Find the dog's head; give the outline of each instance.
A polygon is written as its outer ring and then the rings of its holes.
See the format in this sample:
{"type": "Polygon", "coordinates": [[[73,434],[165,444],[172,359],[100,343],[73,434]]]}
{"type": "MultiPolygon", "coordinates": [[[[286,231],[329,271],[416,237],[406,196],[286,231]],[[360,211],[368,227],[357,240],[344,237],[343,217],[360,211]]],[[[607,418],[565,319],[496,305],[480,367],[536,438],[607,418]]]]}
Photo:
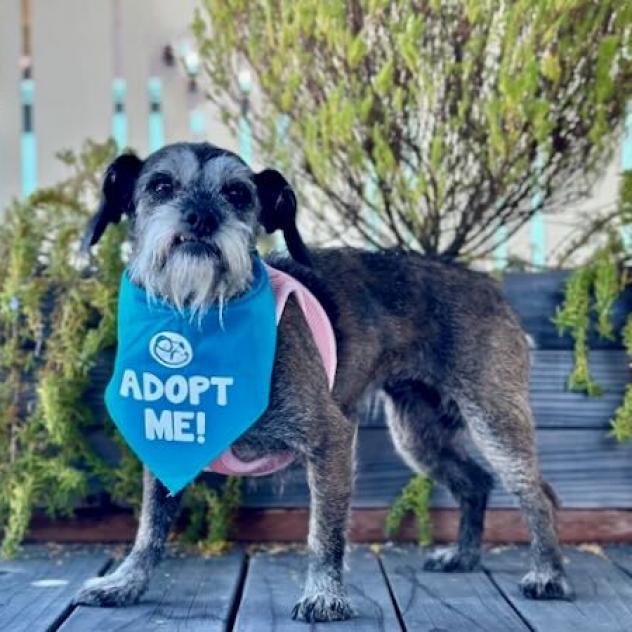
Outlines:
{"type": "Polygon", "coordinates": [[[227,300],[244,292],[252,281],[252,260],[258,226],[263,226],[268,233],[282,228],[291,254],[302,263],[309,264],[309,255],[295,227],[296,199],[290,186],[280,173],[269,169],[256,174],[234,153],[205,143],[180,143],[163,147],[143,161],[131,154],[122,155],[109,166],[104,179],[101,203],[97,214],[92,218],[83,245],[88,248],[97,242],[109,223],[117,223],[125,213],[133,219],[133,247],[128,269],[132,280],[145,288],[149,294],[165,298],[181,309],[186,306],[198,314],[217,301],[227,300]]]}

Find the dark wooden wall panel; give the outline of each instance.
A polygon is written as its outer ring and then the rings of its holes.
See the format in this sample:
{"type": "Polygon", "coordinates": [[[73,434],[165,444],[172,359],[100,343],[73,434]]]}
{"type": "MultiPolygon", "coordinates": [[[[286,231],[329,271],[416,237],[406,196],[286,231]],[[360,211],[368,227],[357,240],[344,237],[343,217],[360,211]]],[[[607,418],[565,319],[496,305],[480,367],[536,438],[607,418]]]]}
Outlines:
{"type": "MultiPolygon", "coordinates": [[[[570,272],[564,271],[554,271],[541,274],[523,273],[509,273],[503,277],[503,290],[510,303],[518,315],[526,331],[532,336],[538,348],[545,349],[572,349],[572,339],[567,335],[560,337],[552,320],[558,306],[563,301],[564,284],[570,272]]],[[[620,332],[632,308],[632,287],[628,287],[616,303],[613,310],[613,319],[617,336],[614,341],[603,340],[592,331],[589,339],[589,346],[594,349],[609,349],[622,348],[620,332]]]]}
{"type": "Polygon", "coordinates": [[[581,393],[567,391],[567,379],[573,367],[573,352],[569,350],[537,350],[532,354],[533,360],[530,384],[530,400],[538,427],[571,428],[575,427],[594,428],[608,428],[615,411],[622,401],[625,389],[631,377],[629,365],[630,361],[625,352],[621,350],[595,350],[590,352],[590,368],[595,381],[603,388],[603,394],[595,397],[589,397],[581,393]]]}
{"type": "MultiPolygon", "coordinates": [[[[537,426],[541,428],[599,428],[607,430],[614,413],[622,400],[625,388],[631,377],[629,359],[623,350],[595,350],[590,353],[590,365],[594,380],[605,390],[601,396],[589,397],[581,393],[567,391],[567,379],[573,367],[573,352],[569,350],[534,350],[532,354],[532,367],[530,385],[530,399],[537,426]]],[[[375,404],[367,403],[365,414],[361,422],[365,427],[384,427],[386,422],[379,402],[375,404]]]]}
{"type": "MultiPolygon", "coordinates": [[[[618,444],[603,431],[586,429],[568,430],[542,429],[538,434],[539,451],[543,476],[554,486],[564,508],[619,508],[632,507],[632,444],[618,444]]],[[[412,475],[395,452],[386,429],[361,428],[358,440],[358,460],[354,507],[378,507],[390,504],[412,475]]],[[[250,507],[298,507],[307,505],[308,497],[304,470],[300,467],[293,468],[276,476],[246,480],[244,505],[250,507]]],[[[515,501],[498,482],[489,506],[495,507],[516,507],[515,501]]],[[[432,507],[453,507],[454,503],[445,489],[437,485],[432,500],[432,507]]]]}

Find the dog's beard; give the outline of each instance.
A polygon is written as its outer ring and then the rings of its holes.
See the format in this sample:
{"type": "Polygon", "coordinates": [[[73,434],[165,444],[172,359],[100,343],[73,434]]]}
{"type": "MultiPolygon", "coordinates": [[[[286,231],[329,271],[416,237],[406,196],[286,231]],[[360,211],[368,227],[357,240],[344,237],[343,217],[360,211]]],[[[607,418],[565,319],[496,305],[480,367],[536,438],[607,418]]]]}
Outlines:
{"type": "Polygon", "coordinates": [[[202,318],[211,306],[218,305],[221,311],[226,302],[247,290],[253,279],[251,256],[253,231],[250,226],[232,217],[226,218],[208,242],[216,254],[192,254],[174,245],[176,236],[183,231],[177,213],[167,205],[156,210],[144,221],[139,219],[136,229],[136,245],[129,266],[130,279],[144,287],[150,300],[159,297],[171,303],[182,313],[187,309],[191,319],[202,318]]]}

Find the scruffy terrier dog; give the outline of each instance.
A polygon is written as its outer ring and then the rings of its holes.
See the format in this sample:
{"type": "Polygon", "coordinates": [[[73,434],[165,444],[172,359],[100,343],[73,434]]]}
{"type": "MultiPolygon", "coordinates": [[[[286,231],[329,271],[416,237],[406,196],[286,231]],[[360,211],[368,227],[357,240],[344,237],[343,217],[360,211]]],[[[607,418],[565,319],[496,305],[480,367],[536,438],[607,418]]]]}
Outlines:
{"type": "MultiPolygon", "coordinates": [[[[532,567],[520,583],[525,596],[537,599],[571,598],[573,592],[566,578],[554,525],[552,493],[539,474],[532,417],[528,399],[529,357],[525,334],[495,284],[484,275],[405,251],[367,252],[351,249],[325,249],[308,253],[295,228],[296,199],[286,180],[275,170],[254,173],[237,155],[210,145],[181,143],[162,148],[143,162],[131,154],[120,157],[108,168],[103,187],[103,201],[87,232],[87,245],[96,243],[106,227],[126,213],[133,219],[133,249],[129,266],[131,279],[154,295],[201,313],[218,301],[227,301],[249,289],[256,236],[260,224],[268,231],[283,229],[292,258],[274,259],[273,265],[296,277],[320,300],[333,324],[338,348],[336,385],[330,393],[320,356],[299,306],[290,300],[280,322],[269,409],[233,447],[244,461],[288,449],[306,461],[311,500],[309,539],[310,560],[303,595],[292,612],[294,618],[312,622],[347,619],[353,612],[343,585],[343,558],[354,471],[354,449],[359,401],[369,392],[382,390],[388,403],[388,422],[396,449],[412,470],[426,472],[449,488],[461,507],[458,544],[430,555],[425,568],[435,571],[469,571],[479,564],[485,508],[493,478],[462,450],[459,439],[466,429],[507,488],[517,495],[528,524],[532,543],[532,567]]],[[[169,497],[165,488],[146,470],[140,524],[132,551],[114,573],[88,581],[77,597],[78,604],[121,606],[136,602],[145,591],[178,509],[180,497],[169,497]]]]}

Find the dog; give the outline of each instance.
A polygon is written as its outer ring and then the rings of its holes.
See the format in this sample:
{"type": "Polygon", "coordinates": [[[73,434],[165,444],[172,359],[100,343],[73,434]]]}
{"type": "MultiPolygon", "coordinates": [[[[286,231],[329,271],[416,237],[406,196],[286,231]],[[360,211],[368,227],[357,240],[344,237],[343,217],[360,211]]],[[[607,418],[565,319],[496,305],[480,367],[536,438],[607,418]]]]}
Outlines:
{"type": "MultiPolygon", "coordinates": [[[[461,510],[458,543],[430,554],[424,568],[434,571],[470,571],[479,565],[486,504],[494,478],[462,448],[463,430],[468,432],[505,487],[517,496],[531,535],[531,568],[519,584],[525,596],[536,599],[571,599],[573,592],[564,570],[554,523],[553,493],[539,474],[532,413],[528,400],[529,356],[526,336],[494,281],[481,273],[415,253],[398,250],[371,252],[347,248],[307,250],[295,226],[296,198],[286,179],[274,169],[254,173],[237,155],[206,143],[179,143],[163,147],[143,161],[131,154],[118,157],[105,173],[101,206],[87,229],[85,246],[96,244],[106,227],[126,214],[132,218],[132,248],[128,268],[131,279],[153,295],[199,314],[246,292],[252,279],[252,263],[259,229],[284,231],[291,257],[276,257],[271,264],[297,278],[320,300],[332,323],[338,348],[338,366],[334,388],[330,393],[320,356],[298,304],[290,300],[280,322],[268,410],[232,448],[244,461],[286,449],[305,460],[311,499],[308,545],[310,557],[303,593],[291,615],[306,622],[344,620],[354,613],[343,584],[343,559],[354,473],[354,452],[360,403],[370,393],[381,392],[385,398],[388,424],[396,450],[414,472],[424,472],[449,488],[461,510]]],[[[142,508],[137,536],[130,554],[112,574],[89,580],[78,593],[76,603],[100,606],[123,606],[137,602],[145,590],[178,510],[180,495],[173,496],[145,469],[142,508]]]]}

